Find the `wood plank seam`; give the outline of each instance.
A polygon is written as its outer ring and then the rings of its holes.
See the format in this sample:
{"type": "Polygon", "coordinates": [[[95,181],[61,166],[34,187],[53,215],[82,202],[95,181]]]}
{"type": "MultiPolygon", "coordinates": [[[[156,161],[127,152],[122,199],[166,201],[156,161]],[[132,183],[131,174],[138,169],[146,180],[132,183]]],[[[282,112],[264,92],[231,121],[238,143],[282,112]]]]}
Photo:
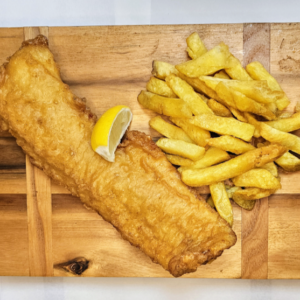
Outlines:
{"type": "MultiPolygon", "coordinates": [[[[242,278],[249,279],[268,279],[268,198],[257,200],[255,208],[251,211],[242,210],[242,278]]],[[[244,55],[243,60],[244,66],[253,61],[260,61],[269,72],[270,66],[270,24],[244,24],[244,55]]]]}
{"type": "MultiPolygon", "coordinates": [[[[27,193],[27,208],[28,228],[29,250],[29,272],[30,276],[53,276],[52,240],[52,214],[51,191],[51,181],[42,171],[32,165],[28,156],[26,156],[26,171],[27,193]]],[[[25,40],[33,38],[40,33],[48,37],[48,28],[46,27],[36,28],[28,27],[24,29],[24,38],[25,40]]]]}

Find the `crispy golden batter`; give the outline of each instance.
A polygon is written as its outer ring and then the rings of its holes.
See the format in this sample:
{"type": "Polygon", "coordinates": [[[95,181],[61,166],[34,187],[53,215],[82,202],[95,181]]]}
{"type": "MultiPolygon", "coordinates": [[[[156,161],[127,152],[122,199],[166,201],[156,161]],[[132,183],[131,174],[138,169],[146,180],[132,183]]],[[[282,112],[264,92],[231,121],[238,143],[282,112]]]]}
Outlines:
{"type": "Polygon", "coordinates": [[[91,134],[96,118],[87,108],[84,100],[77,98],[60,79],[59,71],[47,46],[47,39],[41,36],[25,45],[11,57],[9,63],[3,67],[0,76],[0,115],[12,134],[17,138],[17,142],[30,157],[33,163],[44,170],[47,175],[66,187],[75,195],[79,196],[84,204],[94,209],[106,220],[114,225],[124,238],[143,251],[155,262],[159,263],[174,276],[180,276],[186,273],[195,271],[197,267],[221,255],[224,249],[230,248],[236,241],[236,236],[227,223],[201,199],[197,199],[193,192],[183,184],[176,169],[169,163],[162,152],[145,134],[135,131],[128,132],[127,136],[116,152],[116,159],[114,163],[107,162],[92,150],[90,144],[91,134]]]}

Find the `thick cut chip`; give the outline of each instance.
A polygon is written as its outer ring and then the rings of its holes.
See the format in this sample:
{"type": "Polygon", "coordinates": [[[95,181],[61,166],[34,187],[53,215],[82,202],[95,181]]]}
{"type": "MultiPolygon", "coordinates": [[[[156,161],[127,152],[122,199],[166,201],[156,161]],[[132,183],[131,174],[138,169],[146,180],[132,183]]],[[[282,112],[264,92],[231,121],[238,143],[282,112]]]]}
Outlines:
{"type": "Polygon", "coordinates": [[[152,75],[160,79],[164,80],[168,75],[173,74],[178,74],[178,72],[174,65],[171,64],[166,62],[154,60],[153,63],[152,75]]]}
{"type": "Polygon", "coordinates": [[[141,91],[141,92],[138,97],[138,102],[143,106],[148,109],[155,111],[156,113],[163,114],[167,116],[178,117],[191,117],[192,113],[190,109],[184,101],[180,99],[176,98],[168,98],[151,93],[152,92],[141,91]]]}
{"type": "Polygon", "coordinates": [[[287,150],[286,148],[280,145],[271,145],[264,147],[249,151],[230,160],[221,164],[203,169],[191,169],[183,170],[181,174],[183,182],[190,186],[197,186],[208,185],[222,181],[231,178],[238,176],[250,170],[255,168],[260,167],[278,158],[284,154],[287,150]]]}
{"type": "Polygon", "coordinates": [[[230,61],[235,65],[233,66],[225,69],[226,72],[232,79],[237,80],[252,80],[252,79],[247,72],[242,66],[240,62],[237,58],[232,55],[231,54],[230,61]]]}
{"type": "Polygon", "coordinates": [[[290,118],[293,114],[293,112],[289,111],[277,111],[276,116],[277,116],[277,120],[279,119],[290,118]]]}
{"type": "Polygon", "coordinates": [[[176,65],[176,69],[180,72],[189,77],[198,77],[204,75],[209,75],[215,73],[215,72],[225,68],[229,68],[235,66],[237,63],[229,59],[231,55],[229,51],[228,46],[221,42],[220,44],[204,54],[196,59],[188,61],[178,65],[176,65]]]}
{"type": "Polygon", "coordinates": [[[276,129],[281,131],[288,132],[294,131],[300,129],[300,112],[299,112],[297,113],[296,113],[290,117],[286,118],[283,118],[278,120],[265,122],[265,124],[266,124],[276,129]]]}
{"type": "Polygon", "coordinates": [[[240,138],[246,141],[250,141],[253,135],[255,128],[253,125],[247,123],[243,123],[239,121],[232,118],[221,117],[207,114],[195,116],[189,119],[191,123],[209,131],[212,131],[221,135],[232,135],[236,137],[240,138]]]}
{"type": "Polygon", "coordinates": [[[242,197],[236,196],[235,197],[233,193],[233,198],[232,198],[236,204],[237,204],[244,209],[251,211],[254,207],[256,203],[256,200],[244,200],[242,197]]]}
{"type": "Polygon", "coordinates": [[[292,172],[299,171],[300,169],[300,159],[295,156],[289,152],[287,152],[284,154],[279,158],[275,161],[278,165],[286,171],[288,172],[292,172]]]}
{"type": "Polygon", "coordinates": [[[193,161],[189,159],[181,157],[180,156],[167,154],[166,156],[169,161],[174,165],[179,166],[189,166],[193,164],[193,161]]]}
{"type": "Polygon", "coordinates": [[[233,115],[236,119],[242,122],[247,123],[247,119],[244,114],[243,112],[239,111],[239,110],[232,107],[228,106],[229,109],[233,115]]]}
{"type": "Polygon", "coordinates": [[[223,101],[224,104],[235,108],[243,112],[250,112],[264,117],[268,120],[274,120],[276,117],[273,112],[268,109],[263,105],[250,98],[228,86],[222,82],[220,82],[216,87],[216,91],[218,95],[223,101]]]}
{"type": "Polygon", "coordinates": [[[239,198],[241,200],[247,201],[256,200],[267,197],[274,193],[277,190],[273,189],[263,189],[252,187],[251,188],[241,189],[240,188],[233,193],[232,198],[235,199],[239,198]]]}
{"type": "Polygon", "coordinates": [[[213,76],[216,78],[226,79],[230,79],[229,75],[223,70],[222,70],[218,72],[213,76]]]}
{"type": "Polygon", "coordinates": [[[161,116],[157,116],[153,118],[149,121],[149,123],[150,127],[154,129],[160,133],[161,134],[171,139],[182,140],[189,143],[193,143],[193,140],[180,128],[169,123],[164,120],[163,120],[161,116]]]}
{"type": "Polygon", "coordinates": [[[210,190],[212,199],[216,208],[216,209],[222,218],[226,220],[232,227],[233,223],[233,213],[231,203],[229,199],[223,182],[218,182],[220,183],[215,183],[210,185],[210,190]]]}
{"type": "Polygon", "coordinates": [[[211,137],[210,132],[197,126],[190,123],[184,118],[170,118],[170,120],[178,126],[198,145],[203,147],[206,146],[208,139],[211,137]]]}
{"type": "Polygon", "coordinates": [[[280,131],[266,124],[261,122],[260,125],[260,134],[263,138],[272,143],[276,143],[286,147],[286,148],[299,154],[300,154],[300,139],[298,136],[288,133],[280,131]]]}
{"type": "Polygon", "coordinates": [[[227,188],[225,184],[227,194],[230,199],[232,198],[234,192],[242,188],[234,186],[233,187],[227,188]]]}
{"type": "Polygon", "coordinates": [[[179,72],[178,71],[178,76],[185,81],[194,88],[194,90],[200,93],[202,93],[213,99],[218,100],[219,100],[219,98],[215,91],[210,88],[202,81],[198,78],[192,78],[188,77],[183,74],[179,72]]]}
{"type": "Polygon", "coordinates": [[[256,148],[252,145],[234,137],[226,135],[215,138],[212,138],[208,140],[208,145],[214,147],[237,154],[241,154],[254,149],[256,148]]]}
{"type": "Polygon", "coordinates": [[[215,208],[215,207],[212,197],[211,196],[207,199],[207,203],[213,208],[215,208]]]}
{"type": "Polygon", "coordinates": [[[278,171],[277,167],[274,162],[269,162],[271,163],[268,163],[261,167],[263,169],[265,169],[271,173],[274,177],[278,177],[278,171]]]}
{"type": "Polygon", "coordinates": [[[253,115],[249,113],[245,112],[247,113],[244,113],[245,118],[247,119],[248,123],[253,125],[255,127],[254,136],[255,138],[259,138],[260,136],[260,131],[259,133],[260,127],[260,123],[262,122],[257,121],[253,115]]]}
{"type": "Polygon", "coordinates": [[[281,188],[281,185],[279,180],[275,177],[268,171],[266,169],[258,168],[257,169],[253,169],[246,172],[238,176],[233,178],[232,180],[235,186],[246,187],[255,187],[263,189],[277,189],[281,188]]]}
{"type": "Polygon", "coordinates": [[[185,170],[190,169],[201,169],[209,167],[225,161],[230,159],[230,155],[225,151],[214,147],[210,147],[206,152],[203,158],[195,162],[191,165],[187,167],[182,167],[178,169],[180,173],[185,170]]]}
{"type": "Polygon", "coordinates": [[[213,111],[215,115],[223,117],[232,117],[232,115],[229,109],[222,104],[213,99],[209,99],[207,102],[208,107],[213,111]]]}
{"type": "Polygon", "coordinates": [[[205,155],[205,148],[189,143],[182,141],[178,140],[174,140],[165,138],[162,138],[157,141],[156,145],[161,148],[164,152],[171,154],[177,155],[182,157],[190,159],[194,161],[198,160],[205,155]]]}
{"type": "Polygon", "coordinates": [[[179,98],[186,102],[186,103],[190,108],[193,114],[197,115],[205,113],[212,114],[214,113],[212,111],[202,99],[194,90],[189,84],[180,78],[172,74],[165,78],[167,83],[179,98]]]}
{"type": "Polygon", "coordinates": [[[207,52],[207,50],[203,42],[200,38],[198,34],[199,33],[194,32],[186,39],[187,45],[187,51],[189,55],[192,59],[195,59],[201,56],[205,53],[207,52]]]}
{"type": "Polygon", "coordinates": [[[146,86],[147,91],[166,97],[175,98],[177,97],[175,93],[172,90],[167,84],[166,82],[161,80],[154,77],[151,77],[146,86]]]}
{"type": "MultiPolygon", "coordinates": [[[[247,71],[253,79],[258,80],[267,80],[269,87],[274,91],[282,91],[282,89],[276,79],[272,76],[269,73],[263,66],[261,63],[257,62],[252,62],[245,67],[247,71]]],[[[284,109],[289,105],[290,101],[286,95],[284,93],[284,96],[276,101],[276,104],[279,110],[283,110],[284,109]]]]}
{"type": "Polygon", "coordinates": [[[248,81],[234,80],[229,80],[207,76],[200,76],[200,80],[204,81],[211,89],[216,90],[217,85],[221,82],[231,88],[237,91],[242,93],[248,97],[260,103],[264,104],[268,104],[273,103],[280,99],[284,96],[284,92],[280,91],[273,91],[270,89],[266,80],[255,81],[253,80],[248,81]]]}

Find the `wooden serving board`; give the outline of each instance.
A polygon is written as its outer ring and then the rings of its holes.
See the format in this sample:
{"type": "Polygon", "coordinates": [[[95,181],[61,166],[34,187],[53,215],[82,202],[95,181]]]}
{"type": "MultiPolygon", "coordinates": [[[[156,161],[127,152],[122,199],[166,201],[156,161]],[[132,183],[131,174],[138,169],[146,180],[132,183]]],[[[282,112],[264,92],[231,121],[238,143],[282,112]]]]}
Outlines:
{"type": "MultiPolygon", "coordinates": [[[[134,116],[131,128],[146,132],[154,138],[157,133],[149,129],[148,122],[155,114],[141,107],[137,101],[137,95],[149,79],[154,58],[175,64],[187,60],[185,38],[196,30],[209,49],[222,41],[228,44],[232,53],[245,64],[258,59],[279,82],[292,102],[290,110],[300,98],[300,24],[231,24],[224,25],[121,26],[30,28],[0,28],[0,64],[19,48],[24,39],[35,37],[39,32],[48,36],[51,50],[61,70],[62,78],[79,97],[86,97],[88,104],[98,116],[113,105],[126,104],[132,109],[134,116]]],[[[96,213],[83,207],[79,199],[72,197],[68,191],[54,184],[40,171],[31,165],[11,135],[1,132],[0,140],[0,275],[49,276],[75,276],[170,277],[170,274],[120,237],[116,230],[96,213]]],[[[238,243],[211,264],[199,267],[196,272],[183,277],[213,278],[300,278],[300,183],[300,173],[285,174],[281,172],[283,188],[270,198],[259,200],[254,210],[249,213],[234,205],[234,230],[238,237],[238,243]]]]}

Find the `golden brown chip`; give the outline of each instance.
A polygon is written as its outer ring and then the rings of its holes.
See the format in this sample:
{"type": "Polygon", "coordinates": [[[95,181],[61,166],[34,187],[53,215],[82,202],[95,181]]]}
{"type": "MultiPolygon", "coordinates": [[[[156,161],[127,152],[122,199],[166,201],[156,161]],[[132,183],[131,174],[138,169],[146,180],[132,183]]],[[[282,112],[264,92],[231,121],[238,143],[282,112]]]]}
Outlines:
{"type": "Polygon", "coordinates": [[[208,145],[214,147],[237,154],[241,154],[254,149],[256,148],[252,145],[234,137],[228,135],[224,135],[216,138],[212,138],[208,140],[208,145]]]}
{"type": "Polygon", "coordinates": [[[202,99],[187,82],[176,76],[172,74],[168,76],[165,79],[167,83],[179,98],[183,100],[189,107],[194,115],[197,115],[205,113],[209,114],[213,114],[213,112],[212,111],[202,99]]]}
{"type": "Polygon", "coordinates": [[[189,166],[193,164],[194,162],[192,160],[175,155],[167,154],[166,155],[167,159],[174,165],[179,166],[189,166]]]}
{"type": "Polygon", "coordinates": [[[272,145],[252,150],[247,152],[219,165],[213,166],[203,169],[191,169],[183,170],[181,174],[183,182],[190,186],[197,186],[208,185],[226,180],[240,175],[252,169],[260,167],[278,158],[284,154],[287,150],[286,148],[280,145],[272,145]]]}
{"type": "Polygon", "coordinates": [[[257,200],[263,198],[267,197],[274,193],[277,190],[273,189],[263,189],[252,187],[251,188],[241,189],[239,189],[234,192],[232,196],[236,199],[238,198],[245,201],[257,200]]]}
{"type": "Polygon", "coordinates": [[[265,122],[264,123],[276,129],[281,131],[288,132],[294,131],[300,129],[300,112],[294,114],[290,117],[284,118],[278,120],[265,122]]]}
{"type": "Polygon", "coordinates": [[[252,80],[252,79],[247,72],[242,66],[240,61],[235,57],[232,54],[230,58],[230,59],[234,66],[225,69],[226,72],[232,79],[237,80],[252,80]]]}
{"type": "Polygon", "coordinates": [[[166,138],[160,138],[156,143],[157,146],[167,153],[176,155],[193,160],[194,161],[198,160],[204,156],[205,152],[205,148],[189,143],[179,140],[168,139],[166,138]]]}
{"type": "Polygon", "coordinates": [[[226,79],[230,79],[229,75],[223,70],[222,70],[218,72],[213,76],[216,78],[226,79]]]}
{"type": "Polygon", "coordinates": [[[205,147],[209,138],[211,137],[210,132],[197,126],[192,124],[189,122],[184,118],[170,118],[170,120],[182,129],[193,141],[195,143],[200,146],[205,147]]]}
{"type": "Polygon", "coordinates": [[[178,74],[178,72],[174,65],[170,64],[166,62],[154,60],[153,63],[152,75],[160,79],[164,80],[168,75],[173,74],[178,74]]]}
{"type": "Polygon", "coordinates": [[[138,97],[138,102],[143,106],[148,109],[155,111],[157,113],[162,114],[167,116],[180,117],[191,117],[192,113],[190,109],[184,101],[180,99],[176,98],[168,98],[151,93],[152,92],[141,91],[141,92],[138,97]]]}
{"type": "Polygon", "coordinates": [[[212,199],[216,209],[222,218],[226,220],[232,227],[233,223],[233,213],[231,203],[228,197],[225,187],[224,182],[218,182],[220,183],[215,183],[210,185],[210,190],[212,199]]]}
{"type": "Polygon", "coordinates": [[[187,45],[187,51],[189,55],[192,59],[195,59],[201,56],[205,53],[207,52],[207,50],[203,42],[200,38],[198,34],[199,33],[194,32],[186,39],[187,45]]]}
{"type": "Polygon", "coordinates": [[[244,209],[251,211],[254,207],[256,203],[256,200],[245,200],[241,197],[238,195],[233,194],[233,198],[234,202],[244,209]]]}
{"type": "Polygon", "coordinates": [[[177,96],[167,84],[165,81],[158,79],[154,77],[151,77],[146,86],[147,91],[166,97],[172,98],[176,98],[177,96]]]}
{"type": "Polygon", "coordinates": [[[236,62],[229,59],[231,55],[229,51],[228,46],[221,42],[220,44],[196,59],[195,59],[176,65],[176,69],[180,72],[189,77],[193,78],[198,77],[202,75],[209,75],[215,73],[215,72],[225,68],[229,68],[235,66],[236,62]]]}
{"type": "Polygon", "coordinates": [[[246,141],[250,141],[253,135],[255,128],[253,125],[247,123],[243,123],[239,121],[232,118],[226,118],[213,115],[205,114],[195,116],[189,119],[191,123],[209,131],[215,132],[222,135],[231,135],[242,139],[246,141]]]}
{"type": "Polygon", "coordinates": [[[161,116],[157,116],[153,118],[152,118],[149,122],[150,127],[154,129],[160,133],[161,134],[171,139],[183,140],[183,141],[191,143],[194,143],[192,139],[180,128],[169,123],[164,120],[163,120],[161,116]]]}
{"type": "Polygon", "coordinates": [[[222,104],[213,99],[209,99],[207,102],[208,107],[213,111],[215,115],[223,117],[232,117],[232,115],[229,109],[222,104]]]}
{"type": "MultiPolygon", "coordinates": [[[[275,78],[269,74],[269,72],[265,69],[261,63],[257,62],[252,62],[245,67],[247,71],[253,79],[258,80],[267,80],[269,87],[274,91],[282,91],[282,89],[275,78]]],[[[280,99],[276,101],[276,104],[279,110],[283,110],[284,109],[289,105],[290,101],[284,93],[284,96],[280,99]]]]}
{"type": "Polygon", "coordinates": [[[281,188],[281,185],[279,180],[275,177],[268,171],[266,169],[258,168],[257,169],[253,169],[246,172],[233,178],[232,179],[233,182],[235,186],[244,187],[254,187],[264,189],[277,189],[281,188]]]}
{"type": "Polygon", "coordinates": [[[300,171],[300,159],[293,155],[289,152],[287,152],[284,154],[279,158],[275,161],[279,166],[285,170],[285,171],[290,172],[300,171]]]}
{"type": "Polygon", "coordinates": [[[206,151],[206,152],[203,158],[195,162],[191,165],[187,167],[182,167],[178,169],[180,173],[185,170],[190,169],[201,169],[209,167],[225,161],[230,159],[230,155],[225,151],[217,148],[211,147],[206,151]]]}

